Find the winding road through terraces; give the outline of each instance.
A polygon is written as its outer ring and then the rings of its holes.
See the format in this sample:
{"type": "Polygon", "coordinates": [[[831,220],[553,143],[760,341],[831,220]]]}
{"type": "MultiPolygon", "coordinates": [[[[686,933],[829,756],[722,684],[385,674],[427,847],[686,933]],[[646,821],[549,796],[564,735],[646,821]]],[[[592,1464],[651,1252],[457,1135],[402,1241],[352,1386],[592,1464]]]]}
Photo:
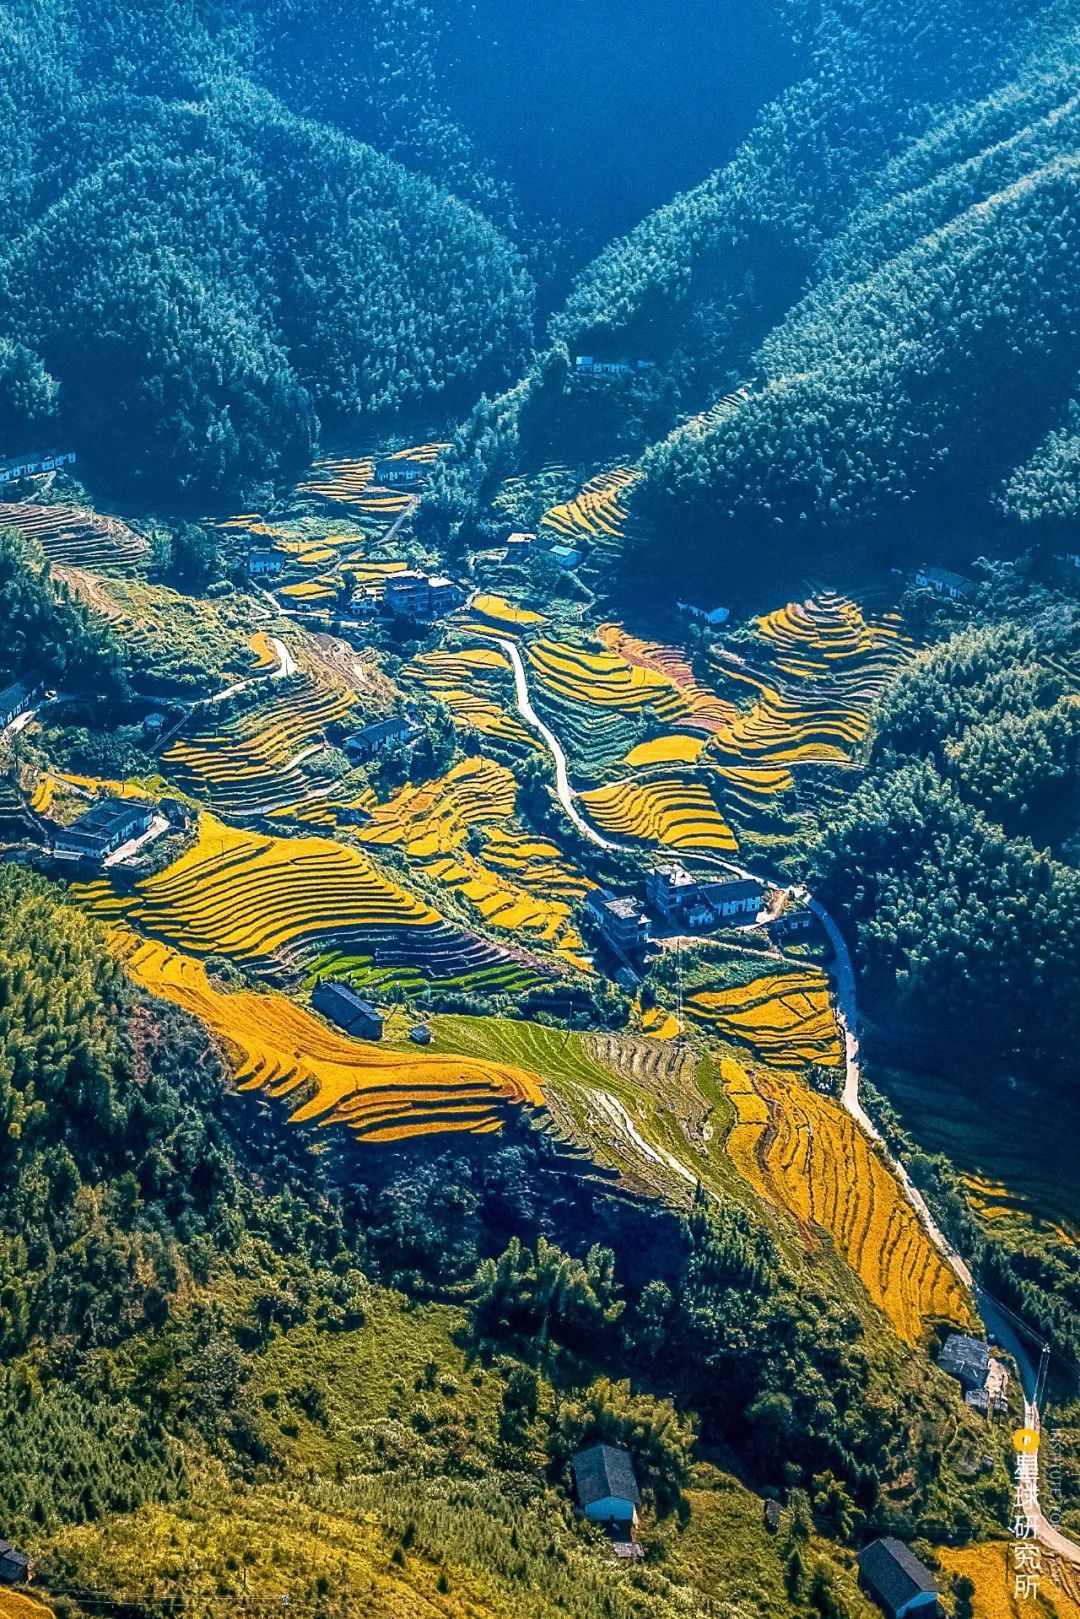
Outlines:
{"type": "MultiPolygon", "coordinates": [[[[977,1285],[967,1264],[944,1234],[905,1167],[889,1152],[881,1134],[861,1104],[856,983],[850,952],[838,924],[817,898],[808,895],[807,903],[828,937],[833,953],[833,973],[837,1020],[844,1045],[845,1075],[841,1099],[846,1111],[878,1147],[897,1178],[929,1238],[963,1286],[971,1292],[989,1335],[1014,1357],[1024,1394],[1025,1426],[1038,1431],[1042,1419],[1034,1399],[1038,1374],[1025,1348],[1008,1321],[977,1285]]],[[[626,840],[614,840],[599,834],[578,809],[565,753],[557,736],[536,712],[530,697],[526,667],[518,644],[507,637],[496,641],[512,664],[517,709],[528,725],[543,738],[551,754],[555,771],[556,795],[569,819],[583,836],[603,850],[637,850],[638,846],[626,840]]],[[[1037,1537],[1049,1551],[1080,1567],[1080,1547],[1054,1527],[1037,1503],[1029,1515],[1037,1537]]],[[[716,856],[697,856],[704,862],[769,887],[789,888],[783,881],[716,856]]]]}

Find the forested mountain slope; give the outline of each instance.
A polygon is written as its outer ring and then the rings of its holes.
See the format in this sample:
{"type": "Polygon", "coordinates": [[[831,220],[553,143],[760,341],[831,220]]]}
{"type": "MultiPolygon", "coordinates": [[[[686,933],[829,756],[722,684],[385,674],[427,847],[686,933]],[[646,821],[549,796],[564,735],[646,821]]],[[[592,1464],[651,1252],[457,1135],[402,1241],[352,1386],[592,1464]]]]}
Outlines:
{"type": "Polygon", "coordinates": [[[6,10],[0,52],[0,91],[14,138],[0,193],[5,222],[0,332],[8,335],[0,407],[9,447],[55,422],[95,470],[109,464],[112,481],[164,493],[190,485],[204,492],[268,479],[308,459],[320,420],[366,422],[456,397],[464,402],[482,379],[504,375],[520,358],[531,319],[531,281],[518,254],[495,227],[434,184],[341,133],[298,118],[247,77],[234,42],[183,11],[25,5],[6,10]]]}
{"type": "Polygon", "coordinates": [[[749,402],[712,423],[688,422],[648,453],[642,502],[651,518],[706,556],[715,519],[730,523],[732,539],[936,514],[970,501],[976,520],[1073,510],[1075,429],[1068,426],[1080,351],[1077,287],[1078,51],[1075,24],[1065,8],[920,5],[903,11],[865,4],[856,10],[822,7],[813,25],[814,74],[767,109],[731,164],[615,244],[580,278],[553,329],[576,348],[649,353],[671,369],[687,409],[700,409],[738,377],[753,378],[749,402]]]}

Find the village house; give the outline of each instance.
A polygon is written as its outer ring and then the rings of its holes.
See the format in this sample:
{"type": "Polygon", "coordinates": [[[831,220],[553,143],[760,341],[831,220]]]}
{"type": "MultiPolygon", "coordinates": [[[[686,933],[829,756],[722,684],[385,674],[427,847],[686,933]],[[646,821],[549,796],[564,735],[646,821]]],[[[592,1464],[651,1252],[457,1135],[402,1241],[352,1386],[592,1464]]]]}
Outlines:
{"type": "Polygon", "coordinates": [[[4,728],[29,708],[35,699],[43,690],[43,681],[37,675],[29,675],[8,684],[0,690],[0,729],[4,728]]]}
{"type": "Polygon", "coordinates": [[[582,552],[570,546],[562,544],[555,544],[548,549],[548,554],[557,565],[564,570],[569,571],[576,567],[582,560],[582,552]]]}
{"type": "Polygon", "coordinates": [[[938,1367],[957,1380],[964,1390],[965,1403],[984,1412],[1003,1409],[1007,1402],[1008,1373],[1003,1363],[992,1357],[987,1341],[962,1333],[952,1333],[946,1340],[938,1359],[938,1367]]]}
{"type": "Polygon", "coordinates": [[[736,879],[727,882],[703,884],[701,892],[702,901],[710,907],[719,919],[737,921],[756,919],[764,904],[764,886],[755,879],[736,879]]]}
{"type": "Polygon", "coordinates": [[[972,581],[959,574],[946,569],[924,565],[915,570],[914,584],[919,587],[932,589],[936,595],[956,601],[967,599],[973,595],[976,587],[972,581]]]}
{"type": "Polygon", "coordinates": [[[604,1527],[614,1541],[633,1542],[638,1528],[641,1498],[630,1454],[625,1448],[604,1444],[598,1444],[575,1453],[571,1461],[578,1501],[586,1517],[604,1527]]]}
{"type": "Polygon", "coordinates": [[[400,455],[385,459],[376,466],[374,474],[374,482],[382,487],[416,483],[423,479],[431,470],[430,462],[414,456],[400,455]]]}
{"type": "Polygon", "coordinates": [[[642,372],[655,369],[655,361],[642,359],[632,362],[626,358],[620,358],[613,360],[601,360],[589,355],[578,355],[575,361],[575,368],[578,373],[590,376],[608,377],[629,375],[635,371],[642,372]]]}
{"type": "Polygon", "coordinates": [[[13,482],[24,477],[28,477],[51,471],[59,470],[65,466],[75,464],[76,456],[74,450],[63,452],[47,452],[43,454],[33,454],[0,460],[0,484],[13,482]]]}
{"type": "Polygon", "coordinates": [[[649,919],[637,901],[630,895],[616,896],[608,891],[598,890],[590,894],[588,905],[608,943],[617,951],[628,954],[641,949],[648,941],[651,931],[649,919]]]}
{"type": "Polygon", "coordinates": [[[785,910],[771,925],[771,932],[775,937],[784,938],[805,934],[812,928],[814,920],[813,912],[807,906],[800,906],[792,909],[785,910]]]}
{"type": "Polygon", "coordinates": [[[714,627],[721,625],[727,621],[730,616],[730,609],[723,606],[717,606],[711,609],[707,609],[700,606],[682,601],[677,601],[676,605],[678,610],[685,615],[714,627]]]}
{"type": "Polygon", "coordinates": [[[680,862],[670,861],[654,867],[647,880],[646,892],[648,904],[666,925],[699,928],[715,927],[725,920],[756,919],[764,904],[764,887],[754,879],[736,879],[722,882],[693,877],[680,862]]]}
{"type": "Polygon", "coordinates": [[[391,716],[385,719],[371,723],[346,738],[343,745],[347,756],[358,761],[365,761],[393,746],[407,740],[412,733],[413,726],[404,716],[391,716]]]}
{"type": "Polygon", "coordinates": [[[33,1577],[33,1566],[27,1554],[19,1551],[6,1539],[0,1538],[0,1584],[19,1584],[28,1583],[33,1577]]]}
{"type": "Polygon", "coordinates": [[[671,923],[680,919],[695,897],[700,886],[697,881],[680,862],[670,861],[654,867],[647,877],[646,894],[648,904],[666,922],[671,923]]]}
{"type": "Polygon", "coordinates": [[[383,1035],[383,1018],[373,1005],[359,996],[349,985],[333,980],[321,980],[316,984],[311,997],[313,1007],[329,1020],[354,1037],[377,1041],[383,1035]]]}
{"type": "Polygon", "coordinates": [[[884,1537],[871,1543],[858,1556],[859,1582],[890,1619],[906,1619],[907,1615],[917,1613],[924,1619],[937,1612],[938,1587],[929,1570],[902,1542],[892,1537],[884,1537]]]}
{"type": "Polygon", "coordinates": [[[98,801],[69,826],[56,826],[52,831],[52,852],[58,859],[101,862],[127,842],[149,830],[154,814],[154,805],[138,800],[109,797],[98,801]]]}
{"type": "Polygon", "coordinates": [[[537,537],[534,532],[511,532],[508,537],[506,542],[507,560],[520,560],[528,556],[536,545],[537,537]]]}
{"type": "Polygon", "coordinates": [[[277,577],[282,574],[285,560],[283,553],[275,549],[267,548],[249,548],[247,555],[247,571],[250,578],[277,577]]]}
{"type": "Polygon", "coordinates": [[[439,618],[459,605],[462,595],[457,585],[449,578],[439,575],[430,576],[418,570],[408,569],[388,576],[384,592],[384,604],[394,617],[426,622],[439,618]]]}

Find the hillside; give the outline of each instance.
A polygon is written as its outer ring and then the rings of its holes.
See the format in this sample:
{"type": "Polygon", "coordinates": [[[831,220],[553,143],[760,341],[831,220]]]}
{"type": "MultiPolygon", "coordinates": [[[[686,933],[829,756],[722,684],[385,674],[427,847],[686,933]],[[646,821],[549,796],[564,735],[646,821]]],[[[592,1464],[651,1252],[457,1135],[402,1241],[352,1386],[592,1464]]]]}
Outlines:
{"type": "Polygon", "coordinates": [[[872,1569],[904,1564],[952,1619],[1080,1619],[1080,1199],[1075,1172],[1080,952],[1080,321],[1076,195],[1080,30],[1064,4],[855,0],[624,0],[266,0],[14,0],[0,18],[0,112],[9,141],[0,187],[0,1542],[0,1619],[560,1619],[871,1619],[894,1605],[872,1569]]]}
{"type": "Polygon", "coordinates": [[[1078,352],[1075,216],[1075,29],[1065,8],[1031,9],[1025,19],[995,7],[913,7],[898,15],[868,4],[842,13],[827,6],[809,24],[816,72],[766,110],[730,165],[644,222],[581,275],[552,330],[574,350],[644,354],[660,362],[676,382],[684,412],[701,412],[737,381],[750,381],[749,397],[738,409],[690,419],[648,450],[640,509],[663,535],[677,534],[688,564],[708,571],[709,537],[720,522],[730,544],[797,545],[873,521],[903,532],[964,507],[964,532],[1063,518],[1072,508],[1072,415],[1078,352]]]}

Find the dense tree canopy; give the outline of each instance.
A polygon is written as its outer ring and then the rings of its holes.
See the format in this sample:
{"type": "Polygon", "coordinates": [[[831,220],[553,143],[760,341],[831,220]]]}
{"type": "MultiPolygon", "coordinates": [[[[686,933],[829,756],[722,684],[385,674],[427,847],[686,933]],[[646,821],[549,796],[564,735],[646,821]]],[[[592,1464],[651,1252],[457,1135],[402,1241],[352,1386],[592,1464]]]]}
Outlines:
{"type": "Polygon", "coordinates": [[[940,1059],[971,1068],[989,1060],[996,1070],[1061,1084],[1071,1072],[1080,1019],[1074,988],[1080,966],[1080,872],[1076,868],[1080,814],[1077,789],[1077,699],[1057,662],[1045,659],[1029,627],[1011,622],[960,633],[922,654],[900,675],[881,703],[874,765],[826,830],[812,859],[827,898],[857,929],[859,958],[876,1012],[928,1031],[940,1059]]]}

